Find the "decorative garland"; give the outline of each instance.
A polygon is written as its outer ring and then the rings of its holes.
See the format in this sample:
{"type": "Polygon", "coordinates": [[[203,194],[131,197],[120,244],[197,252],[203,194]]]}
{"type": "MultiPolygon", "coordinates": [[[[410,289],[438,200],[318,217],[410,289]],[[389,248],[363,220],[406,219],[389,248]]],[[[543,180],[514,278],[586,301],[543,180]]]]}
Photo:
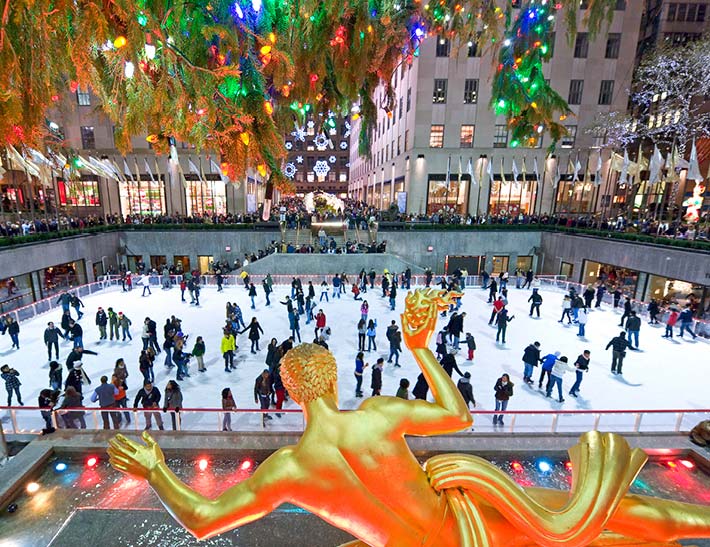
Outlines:
{"type": "MultiPolygon", "coordinates": [[[[304,125],[306,116],[326,122],[332,114],[362,118],[360,151],[369,154],[369,138],[378,114],[371,95],[380,82],[386,86],[385,100],[380,106],[391,111],[395,104],[388,83],[399,62],[411,62],[422,40],[431,33],[462,43],[473,41],[495,48],[500,45],[504,12],[491,0],[440,0],[422,5],[419,0],[210,0],[109,0],[6,0],[0,28],[0,144],[48,146],[48,121],[63,92],[90,86],[116,127],[115,142],[121,153],[130,152],[132,136],[145,133],[157,152],[166,154],[173,139],[220,151],[223,171],[234,180],[242,179],[250,167],[284,190],[291,184],[281,171],[285,156],[283,135],[304,125]]],[[[554,7],[539,2],[528,2],[505,36],[516,38],[500,50],[501,65],[493,84],[496,112],[506,116],[515,140],[524,145],[541,130],[550,132],[554,141],[560,137],[559,114],[568,112],[567,105],[542,79],[540,65],[551,53],[535,42],[549,43],[553,15],[563,9],[570,36],[575,35],[578,0],[558,0],[554,7]],[[535,24],[524,17],[536,12],[535,24]]],[[[603,21],[612,18],[615,0],[591,0],[585,17],[590,34],[597,33],[603,21]]]]}

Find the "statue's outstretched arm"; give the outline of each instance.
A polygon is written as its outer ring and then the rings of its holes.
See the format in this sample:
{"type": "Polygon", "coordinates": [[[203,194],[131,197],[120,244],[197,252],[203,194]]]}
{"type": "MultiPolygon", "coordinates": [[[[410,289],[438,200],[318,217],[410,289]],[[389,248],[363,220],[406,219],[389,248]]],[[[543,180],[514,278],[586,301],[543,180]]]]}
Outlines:
{"type": "Polygon", "coordinates": [[[447,309],[456,294],[433,290],[417,290],[408,294],[405,301],[405,311],[402,315],[403,338],[407,346],[412,352],[431,390],[435,403],[418,400],[407,402],[400,400],[389,400],[381,406],[389,413],[395,413],[397,418],[401,418],[401,427],[404,433],[416,435],[429,435],[457,431],[471,426],[472,420],[469,410],[455,385],[436,359],[428,346],[431,336],[435,329],[439,309],[447,309]]]}
{"type": "Polygon", "coordinates": [[[153,438],[147,432],[142,435],[146,445],[131,440],[122,435],[118,435],[110,441],[109,456],[113,467],[128,474],[147,480],[171,515],[198,539],[204,539],[253,521],[269,513],[290,497],[289,476],[295,475],[290,448],[281,449],[265,460],[251,477],[230,488],[213,500],[199,494],[175,476],[165,463],[163,453],[153,438]]]}

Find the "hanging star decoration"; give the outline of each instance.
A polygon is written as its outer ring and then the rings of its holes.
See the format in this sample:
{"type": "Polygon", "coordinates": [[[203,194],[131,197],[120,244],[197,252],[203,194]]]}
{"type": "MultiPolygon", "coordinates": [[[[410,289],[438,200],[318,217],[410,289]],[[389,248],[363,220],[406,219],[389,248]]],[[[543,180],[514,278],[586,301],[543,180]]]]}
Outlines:
{"type": "Polygon", "coordinates": [[[296,161],[298,164],[302,164],[303,162],[303,156],[300,155],[296,157],[296,161]]]}

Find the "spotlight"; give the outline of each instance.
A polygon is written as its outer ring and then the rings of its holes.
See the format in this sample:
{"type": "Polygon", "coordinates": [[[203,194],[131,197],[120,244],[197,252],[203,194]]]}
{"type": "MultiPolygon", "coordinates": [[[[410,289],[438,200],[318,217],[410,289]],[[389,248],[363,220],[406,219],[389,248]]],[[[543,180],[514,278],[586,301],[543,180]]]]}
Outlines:
{"type": "Polygon", "coordinates": [[[573,466],[573,465],[571,461],[567,461],[565,464],[565,468],[570,471],[572,470],[573,466]]]}
{"type": "Polygon", "coordinates": [[[39,491],[40,487],[40,485],[36,482],[31,482],[27,484],[26,489],[27,493],[29,494],[33,494],[39,491]]]}
{"type": "Polygon", "coordinates": [[[690,461],[692,460],[683,459],[681,460],[679,460],[680,465],[688,469],[693,469],[695,466],[694,462],[690,461]]]}
{"type": "Polygon", "coordinates": [[[209,464],[209,462],[207,458],[200,458],[197,463],[198,464],[198,468],[200,471],[204,471],[208,468],[209,464]]]}
{"type": "Polygon", "coordinates": [[[545,473],[551,471],[552,467],[548,461],[542,460],[538,462],[537,466],[540,472],[545,473]]]}
{"type": "Polygon", "coordinates": [[[249,459],[248,459],[244,461],[243,461],[240,467],[241,470],[246,471],[252,468],[253,466],[253,461],[249,459]]]}
{"type": "Polygon", "coordinates": [[[93,468],[97,466],[99,461],[97,457],[93,456],[87,458],[85,462],[86,467],[89,468],[93,468]]]}
{"type": "Polygon", "coordinates": [[[666,464],[668,468],[672,469],[676,469],[677,467],[676,463],[672,461],[667,461],[666,464]]]}
{"type": "Polygon", "coordinates": [[[519,473],[523,471],[524,470],[523,465],[519,462],[515,461],[511,463],[511,466],[514,471],[519,473]]]}
{"type": "Polygon", "coordinates": [[[67,464],[63,462],[60,462],[55,465],[55,471],[60,473],[65,471],[67,468],[67,464]]]}

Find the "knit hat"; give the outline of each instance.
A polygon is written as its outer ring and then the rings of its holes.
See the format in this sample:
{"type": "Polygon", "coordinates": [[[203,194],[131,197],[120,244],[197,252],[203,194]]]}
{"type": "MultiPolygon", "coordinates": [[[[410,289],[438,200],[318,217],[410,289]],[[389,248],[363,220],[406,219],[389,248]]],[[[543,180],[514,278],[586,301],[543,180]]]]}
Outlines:
{"type": "Polygon", "coordinates": [[[561,352],[559,351],[555,351],[554,353],[555,357],[559,357],[561,354],[561,352]]]}
{"type": "Polygon", "coordinates": [[[77,370],[80,369],[81,369],[83,363],[81,361],[77,361],[73,363],[73,368],[77,370]]]}
{"type": "Polygon", "coordinates": [[[119,310],[118,315],[123,315],[123,313],[124,312],[120,311],[119,310]]]}

